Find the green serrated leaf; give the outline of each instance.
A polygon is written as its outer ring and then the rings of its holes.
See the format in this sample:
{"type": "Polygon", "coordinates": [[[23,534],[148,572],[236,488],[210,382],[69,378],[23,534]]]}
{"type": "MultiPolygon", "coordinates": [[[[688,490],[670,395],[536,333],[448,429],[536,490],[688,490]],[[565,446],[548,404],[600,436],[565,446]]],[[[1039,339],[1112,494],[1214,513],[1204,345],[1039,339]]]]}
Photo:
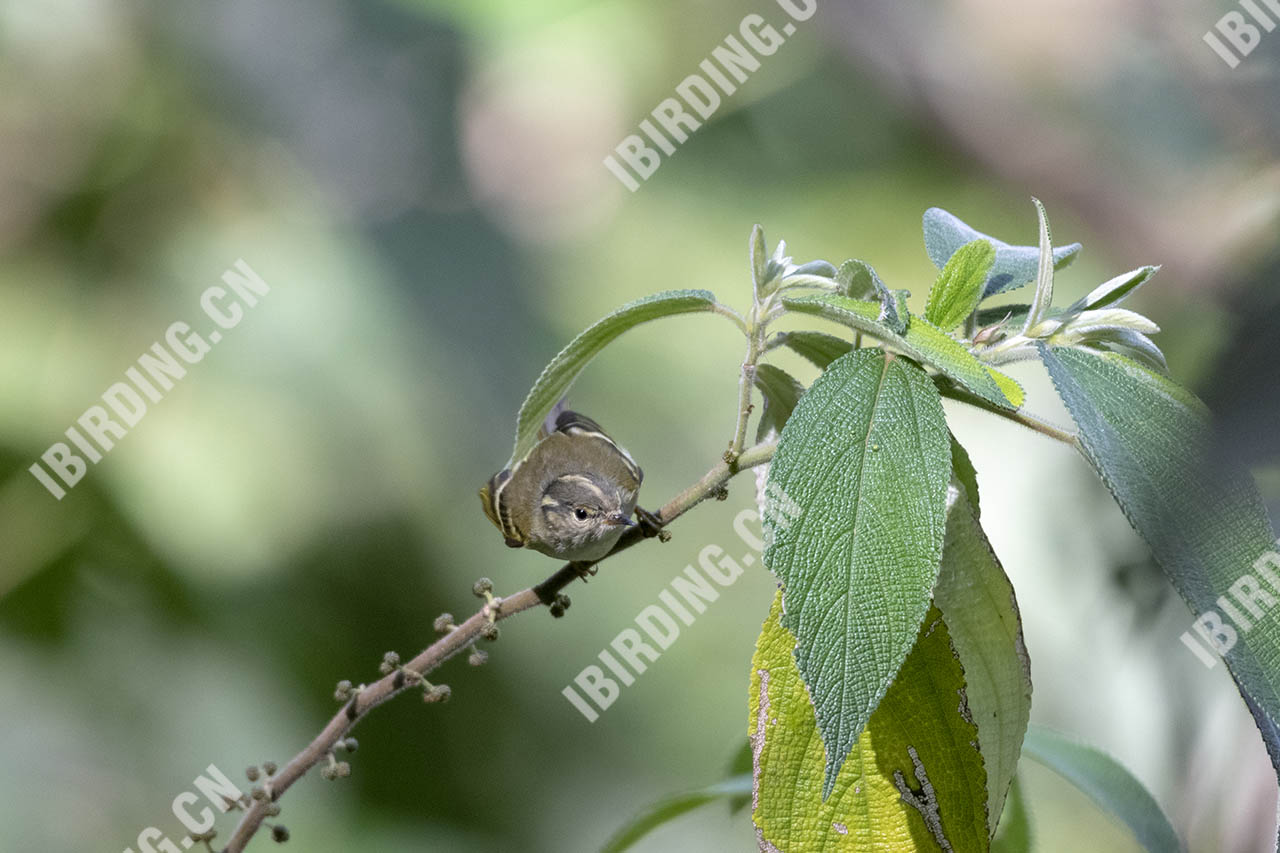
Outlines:
{"type": "Polygon", "coordinates": [[[1021,385],[1011,377],[992,367],[983,365],[987,372],[996,384],[1002,394],[1012,403],[1014,408],[1020,408],[1025,400],[1025,392],[1021,385]]]}
{"type": "Polygon", "coordinates": [[[926,611],[939,568],[951,463],[949,437],[937,389],[919,367],[878,350],[857,350],[832,363],[805,394],[782,432],[769,472],[767,494],[786,497],[787,511],[776,511],[780,500],[771,500],[764,520],[770,543],[764,563],[784,582],[786,607],[785,624],[798,636],[797,661],[813,699],[828,758],[825,791],[829,793],[841,765],[907,654],[926,611]]]}
{"type": "Polygon", "coordinates": [[[902,335],[907,332],[911,319],[907,303],[907,299],[910,295],[909,291],[898,289],[892,289],[881,294],[881,307],[878,318],[880,322],[897,334],[902,335]]]}
{"type": "Polygon", "coordinates": [[[815,853],[853,853],[859,851],[987,850],[985,774],[976,744],[976,733],[965,702],[964,676],[944,622],[936,609],[930,609],[905,662],[836,778],[829,797],[820,796],[826,762],[813,708],[793,655],[796,638],[782,623],[782,594],[777,595],[752,657],[749,726],[754,762],[753,816],[760,850],[815,853]]]}
{"type": "Polygon", "coordinates": [[[522,460],[537,442],[537,434],[546,416],[567,391],[573,382],[592,359],[619,335],[635,326],[658,318],[688,313],[714,310],[716,305],[714,294],[704,290],[679,290],[663,292],[626,304],[595,323],[572,340],[544,369],[534,384],[519,411],[514,449],[509,465],[522,460]]]}
{"type": "MultiPolygon", "coordinates": [[[[1221,452],[1212,457],[1208,421],[1203,405],[1182,387],[1118,354],[1072,349],[1052,349],[1040,344],[1040,353],[1058,392],[1079,428],[1080,447],[1194,614],[1222,613],[1218,601],[1242,578],[1257,592],[1280,595],[1280,580],[1271,564],[1276,540],[1266,509],[1251,478],[1244,471],[1233,468],[1221,452]]],[[[1261,731],[1274,765],[1280,768],[1280,742],[1275,721],[1280,718],[1280,620],[1253,618],[1247,631],[1223,614],[1221,624],[1231,630],[1234,640],[1223,657],[1261,731]]],[[[1220,642],[1227,647],[1225,631],[1220,642]]]]}
{"type": "Polygon", "coordinates": [[[850,342],[828,334],[812,331],[782,332],[781,343],[812,363],[820,369],[824,369],[834,360],[851,351],[853,347],[850,342]]]}
{"type": "Polygon", "coordinates": [[[757,441],[763,441],[771,433],[780,433],[804,391],[804,386],[784,370],[768,364],[761,364],[756,367],[755,384],[764,398],[764,404],[757,430],[757,441]]]}
{"type": "Polygon", "coordinates": [[[1103,809],[1121,820],[1149,853],[1171,853],[1185,849],[1159,805],[1142,784],[1123,765],[1099,750],[1076,742],[1057,733],[1034,725],[1028,730],[1023,749],[1027,756],[1051,769],[1072,783],[1103,809]]]}
{"type": "MultiPolygon", "coordinates": [[[[986,239],[995,247],[996,256],[984,288],[983,298],[1021,287],[1037,279],[1039,248],[1031,246],[1013,246],[978,231],[943,209],[931,208],[924,214],[923,223],[926,252],[940,271],[959,248],[977,239],[986,239]]],[[[1053,252],[1054,269],[1061,269],[1073,262],[1082,248],[1078,242],[1057,248],[1053,252]]]]}
{"type": "Polygon", "coordinates": [[[951,331],[974,312],[983,296],[983,290],[990,270],[995,260],[995,249],[989,241],[980,238],[962,246],[949,259],[931,289],[924,317],[944,331],[951,331]]]}
{"type": "Polygon", "coordinates": [[[630,848],[656,828],[708,803],[718,800],[749,796],[752,790],[753,782],[751,774],[747,773],[704,788],[670,796],[654,802],[634,817],[611,837],[601,849],[601,853],[620,853],[630,848]]]}
{"type": "Polygon", "coordinates": [[[1101,308],[1119,303],[1152,277],[1161,268],[1157,266],[1145,266],[1117,276],[1100,285],[1087,295],[1071,305],[1066,311],[1067,314],[1075,314],[1085,310],[1101,308]]]}
{"type": "Polygon", "coordinates": [[[836,280],[842,294],[851,298],[860,299],[870,299],[887,290],[885,286],[879,279],[873,268],[866,262],[855,259],[845,260],[838,269],[836,280]]]}
{"type": "Polygon", "coordinates": [[[950,493],[945,545],[933,601],[948,625],[954,645],[965,672],[969,706],[978,729],[978,741],[987,769],[989,827],[993,834],[1015,772],[1030,713],[1032,688],[1029,665],[1014,590],[979,524],[967,490],[958,478],[950,493]]]}
{"type": "Polygon", "coordinates": [[[783,304],[788,310],[825,318],[874,336],[889,346],[949,376],[972,393],[993,404],[1005,408],[1019,409],[1024,400],[1021,388],[1015,381],[996,370],[983,364],[963,345],[923,318],[916,317],[904,335],[898,335],[880,321],[880,303],[856,300],[834,294],[820,294],[802,297],[783,297],[783,304]]]}

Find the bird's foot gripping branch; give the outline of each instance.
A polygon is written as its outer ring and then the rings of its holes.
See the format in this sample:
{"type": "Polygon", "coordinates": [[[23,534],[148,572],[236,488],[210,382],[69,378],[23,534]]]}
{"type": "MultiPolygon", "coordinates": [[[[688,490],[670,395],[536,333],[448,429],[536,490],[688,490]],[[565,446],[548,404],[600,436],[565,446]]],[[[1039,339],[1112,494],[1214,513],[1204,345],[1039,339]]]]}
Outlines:
{"type": "MultiPolygon", "coordinates": [[[[704,290],[665,291],[627,304],[580,333],[543,370],[520,409],[511,459],[482,492],[486,512],[508,542],[570,561],[539,585],[499,599],[486,582],[475,589],[485,604],[465,621],[437,620],[443,636],[406,663],[388,655],[377,682],[339,687],[342,708],[307,747],[273,775],[263,797],[248,799],[226,851],[241,851],[288,788],[317,763],[329,779],[345,775],[350,764],[335,757],[359,719],[394,695],[417,688],[429,702],[447,698],[449,689],[426,680],[447,659],[465,651],[473,664],[485,658],[476,642],[497,637],[498,622],[540,605],[561,616],[570,603],[563,590],[592,566],[661,531],[741,472],[770,463],[756,484],[768,541],[764,563],[780,582],[750,662],[744,776],[667,801],[623,829],[604,849],[621,850],[661,820],[723,795],[749,801],[760,850],[1027,850],[1029,827],[1014,773],[1023,754],[1056,769],[1127,824],[1147,849],[1163,853],[1182,846],[1155,802],[1122,767],[1094,750],[1028,725],[1032,689],[1015,592],[981,527],[976,472],[945,421],[942,399],[960,401],[1069,445],[1085,455],[1195,613],[1210,609],[1275,537],[1251,480],[1221,463],[1205,464],[1209,437],[1202,405],[1167,377],[1153,322],[1119,304],[1157,271],[1148,266],[1114,277],[1066,308],[1054,305],[1054,275],[1074,260],[1080,244],[1054,248],[1044,208],[1038,202],[1039,246],[1015,246],[979,232],[942,209],[924,214],[925,250],[939,269],[920,314],[865,261],[792,263],[782,244],[770,255],[757,225],[749,241],[750,306],[740,313],[704,290]],[[737,406],[726,417],[727,447],[706,473],[656,511],[631,522],[643,476],[639,466],[594,420],[556,409],[574,380],[611,341],[637,325],[691,312],[722,315],[744,334],[745,356],[725,370],[737,383],[737,406]],[[1023,388],[999,368],[1016,360],[1042,363],[1075,422],[1069,430],[1025,412],[1023,388]],[[807,388],[785,368],[796,357],[820,371],[807,388]],[[1005,295],[1029,285],[1030,299],[1020,302],[1005,295]]],[[[1241,637],[1225,659],[1274,759],[1279,757],[1280,625],[1266,620],[1241,637]]]]}

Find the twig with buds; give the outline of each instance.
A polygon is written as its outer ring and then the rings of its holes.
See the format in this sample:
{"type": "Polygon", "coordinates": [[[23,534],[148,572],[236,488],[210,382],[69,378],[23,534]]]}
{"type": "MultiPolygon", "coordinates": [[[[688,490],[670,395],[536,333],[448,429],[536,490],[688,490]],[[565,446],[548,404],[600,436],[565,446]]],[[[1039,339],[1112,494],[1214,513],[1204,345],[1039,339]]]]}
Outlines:
{"type": "MultiPolygon", "coordinates": [[[[347,734],[369,712],[401,692],[416,687],[422,689],[424,702],[446,702],[451,692],[447,685],[434,685],[425,677],[454,655],[470,649],[469,664],[481,665],[488,654],[475,646],[478,641],[498,639],[498,622],[538,606],[548,606],[554,616],[562,616],[570,603],[563,590],[572,582],[581,578],[580,564],[569,563],[541,583],[502,599],[492,594],[492,583],[483,578],[474,585],[473,593],[486,600],[479,610],[460,624],[454,624],[451,614],[441,614],[434,627],[444,635],[405,664],[395,652],[386,653],[380,667],[382,677],[371,684],[354,685],[349,681],[340,681],[334,695],[344,706],[308,745],[260,786],[263,795],[252,798],[222,853],[241,853],[268,817],[279,813],[278,799],[316,764],[327,762],[321,773],[329,780],[350,774],[350,764],[336,759],[336,749],[353,752],[357,742],[347,734]]],[[[656,514],[656,521],[664,527],[709,497],[718,497],[735,474],[770,461],[776,445],[768,441],[740,453],[732,463],[720,461],[701,478],[662,507],[656,514]]],[[[641,528],[631,527],[602,561],[647,538],[641,528]]],[[[272,831],[277,841],[286,840],[289,833],[272,831]]]]}

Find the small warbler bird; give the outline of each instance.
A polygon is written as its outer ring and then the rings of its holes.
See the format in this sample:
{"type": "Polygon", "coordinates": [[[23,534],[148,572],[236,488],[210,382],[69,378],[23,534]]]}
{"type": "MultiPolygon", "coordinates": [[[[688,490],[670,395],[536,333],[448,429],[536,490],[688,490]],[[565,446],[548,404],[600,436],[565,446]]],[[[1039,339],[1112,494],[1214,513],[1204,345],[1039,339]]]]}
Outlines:
{"type": "MultiPolygon", "coordinates": [[[[626,450],[613,441],[594,420],[558,406],[549,416],[540,433],[540,440],[524,459],[494,475],[479,492],[485,513],[503,534],[508,547],[527,547],[555,558],[587,565],[601,559],[611,550],[626,529],[637,524],[631,520],[644,474],[626,450]]],[[[651,525],[654,517],[642,512],[651,525]]]]}

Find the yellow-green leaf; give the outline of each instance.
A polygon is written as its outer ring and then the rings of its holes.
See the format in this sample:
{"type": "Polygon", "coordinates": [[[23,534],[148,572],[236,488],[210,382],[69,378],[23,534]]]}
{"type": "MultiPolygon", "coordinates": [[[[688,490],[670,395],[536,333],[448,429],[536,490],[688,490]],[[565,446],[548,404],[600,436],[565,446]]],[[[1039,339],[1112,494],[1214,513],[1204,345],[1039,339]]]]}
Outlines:
{"type": "Polygon", "coordinates": [[[995,259],[995,249],[989,240],[979,238],[961,247],[949,259],[932,287],[926,307],[925,318],[944,331],[950,331],[962,322],[976,309],[983,296],[983,288],[995,259]]]}
{"type": "Polygon", "coordinates": [[[985,774],[966,700],[963,670],[955,655],[946,626],[936,608],[929,611],[912,650],[840,772],[829,797],[822,799],[825,757],[812,705],[794,658],[795,637],[782,623],[782,594],[777,595],[752,657],[748,726],[753,757],[753,816],[760,850],[772,853],[840,853],[858,851],[987,851],[985,774]]]}

